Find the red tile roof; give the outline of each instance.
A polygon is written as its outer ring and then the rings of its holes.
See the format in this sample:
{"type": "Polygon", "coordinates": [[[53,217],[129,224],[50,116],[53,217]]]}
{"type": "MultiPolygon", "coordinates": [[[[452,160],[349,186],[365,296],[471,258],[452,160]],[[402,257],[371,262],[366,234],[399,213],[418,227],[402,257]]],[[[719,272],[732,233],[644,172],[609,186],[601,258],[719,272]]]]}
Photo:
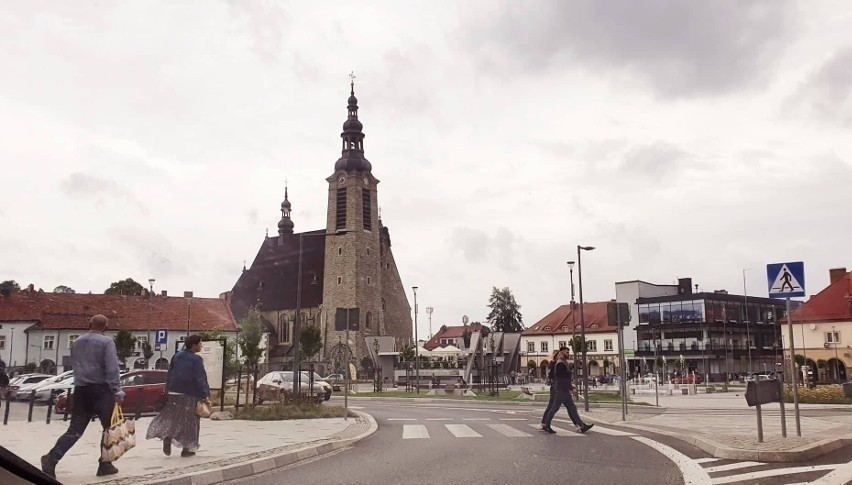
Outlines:
{"type": "MultiPolygon", "coordinates": [[[[538,335],[567,334],[573,333],[575,321],[577,330],[580,330],[580,304],[575,304],[573,317],[570,305],[562,305],[523,332],[523,336],[538,335]]],[[[586,333],[612,332],[616,331],[617,327],[609,325],[608,312],[609,305],[616,303],[604,301],[605,302],[584,302],[583,310],[586,333]]]]}
{"type": "MultiPolygon", "coordinates": [[[[800,321],[805,323],[812,322],[839,321],[852,321],[852,271],[847,273],[812,297],[792,313],[793,322],[796,323],[800,321]]],[[[781,319],[780,323],[785,323],[787,319],[781,319]]]]}
{"type": "MultiPolygon", "coordinates": [[[[189,299],[178,297],[148,296],[128,296],[93,294],[59,294],[24,291],[13,292],[8,298],[0,295],[0,321],[31,321],[38,322],[30,329],[87,329],[90,317],[96,314],[104,314],[110,319],[110,329],[143,330],[158,329],[187,330],[187,307],[189,299]]],[[[226,301],[219,298],[191,298],[190,331],[202,331],[220,329],[224,331],[235,331],[237,327],[234,317],[226,301]]]]}
{"type": "Polygon", "coordinates": [[[464,333],[467,331],[472,332],[481,331],[484,326],[480,323],[476,322],[470,325],[452,326],[443,325],[433,337],[424,344],[424,348],[428,350],[432,350],[441,346],[439,341],[442,339],[454,339],[463,337],[464,333]]]}

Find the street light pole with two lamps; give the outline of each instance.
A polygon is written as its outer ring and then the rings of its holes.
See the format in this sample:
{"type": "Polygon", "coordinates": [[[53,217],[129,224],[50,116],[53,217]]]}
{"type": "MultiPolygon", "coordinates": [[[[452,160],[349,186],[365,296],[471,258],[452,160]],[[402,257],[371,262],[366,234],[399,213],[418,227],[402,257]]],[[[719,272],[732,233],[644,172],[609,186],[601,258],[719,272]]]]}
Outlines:
{"type": "Polygon", "coordinates": [[[591,246],[583,246],[577,245],[577,252],[578,271],[579,287],[580,310],[581,322],[581,335],[582,343],[581,348],[582,354],[583,376],[584,408],[587,413],[589,411],[588,390],[588,381],[587,352],[585,334],[584,310],[583,306],[584,302],[583,297],[582,274],[581,251],[590,251],[596,249],[591,246]]]}

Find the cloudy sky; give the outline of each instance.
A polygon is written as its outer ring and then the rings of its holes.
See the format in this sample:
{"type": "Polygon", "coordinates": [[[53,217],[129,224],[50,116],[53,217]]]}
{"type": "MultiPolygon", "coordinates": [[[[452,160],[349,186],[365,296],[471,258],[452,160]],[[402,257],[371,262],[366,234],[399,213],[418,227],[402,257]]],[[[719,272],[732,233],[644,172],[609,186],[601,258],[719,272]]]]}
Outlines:
{"type": "Polygon", "coordinates": [[[766,295],[765,263],[804,259],[811,293],[827,284],[829,267],[851,266],[852,212],[852,6],[846,1],[800,2],[563,1],[515,2],[262,2],[194,2],[10,2],[0,12],[0,169],[0,277],[50,290],[60,284],[98,293],[119,278],[156,279],[155,289],[213,297],[233,287],[244,260],[251,261],[267,228],[274,234],[286,178],[297,231],[324,227],[328,178],[338,157],[350,71],[354,69],[367,155],[380,182],[379,201],[405,285],[419,286],[418,303],[434,306],[433,325],[485,319],[491,286],[512,288],[528,326],[570,298],[566,260],[575,259],[576,244],[597,246],[583,261],[586,300],[614,298],[614,281],[636,279],[665,284],[689,276],[703,289],[741,292],[745,268],[749,294],[766,295]]]}

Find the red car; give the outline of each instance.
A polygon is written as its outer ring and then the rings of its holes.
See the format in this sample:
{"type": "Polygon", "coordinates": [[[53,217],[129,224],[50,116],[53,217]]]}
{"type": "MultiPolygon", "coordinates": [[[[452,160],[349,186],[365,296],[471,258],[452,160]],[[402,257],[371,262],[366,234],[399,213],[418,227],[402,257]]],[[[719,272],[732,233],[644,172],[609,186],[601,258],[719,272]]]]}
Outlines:
{"type": "MultiPolygon", "coordinates": [[[[154,406],[157,399],[164,391],[168,372],[164,370],[134,370],[120,376],[120,384],[126,395],[122,407],[127,415],[132,415],[139,409],[146,413],[155,412],[154,406]]],[[[67,391],[57,397],[55,407],[57,413],[70,413],[72,400],[67,391]]]]}

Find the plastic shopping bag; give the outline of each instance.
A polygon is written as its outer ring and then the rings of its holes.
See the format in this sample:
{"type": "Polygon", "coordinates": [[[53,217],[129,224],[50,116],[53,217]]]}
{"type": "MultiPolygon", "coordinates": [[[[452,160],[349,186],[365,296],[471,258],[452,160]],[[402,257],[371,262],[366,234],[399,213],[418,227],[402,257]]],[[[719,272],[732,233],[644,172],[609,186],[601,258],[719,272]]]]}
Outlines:
{"type": "Polygon", "coordinates": [[[120,405],[116,402],[111,419],[110,427],[103,432],[101,447],[101,461],[108,462],[112,462],[118,460],[127,451],[131,449],[136,445],[135,430],[135,424],[132,420],[126,419],[120,405]]]}

